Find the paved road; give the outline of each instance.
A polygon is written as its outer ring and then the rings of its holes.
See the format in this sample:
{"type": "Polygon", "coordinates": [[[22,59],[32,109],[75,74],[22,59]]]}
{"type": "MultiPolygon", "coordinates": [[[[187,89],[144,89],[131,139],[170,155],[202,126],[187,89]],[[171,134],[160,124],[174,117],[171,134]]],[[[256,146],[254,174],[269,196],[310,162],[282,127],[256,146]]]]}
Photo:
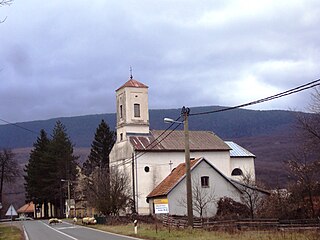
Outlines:
{"type": "Polygon", "coordinates": [[[48,225],[47,221],[34,220],[36,221],[25,221],[22,223],[29,239],[30,240],[132,240],[137,238],[128,237],[96,230],[89,228],[64,222],[60,224],[54,224],[48,225]]]}

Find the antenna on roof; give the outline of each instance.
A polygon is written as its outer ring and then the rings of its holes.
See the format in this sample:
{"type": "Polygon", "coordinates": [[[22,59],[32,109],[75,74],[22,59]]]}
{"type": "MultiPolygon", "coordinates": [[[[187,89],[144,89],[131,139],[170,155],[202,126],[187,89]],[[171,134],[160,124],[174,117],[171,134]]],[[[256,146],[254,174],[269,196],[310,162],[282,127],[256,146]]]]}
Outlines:
{"type": "Polygon", "coordinates": [[[132,71],[132,67],[130,65],[130,77],[131,81],[133,78],[132,71]]]}

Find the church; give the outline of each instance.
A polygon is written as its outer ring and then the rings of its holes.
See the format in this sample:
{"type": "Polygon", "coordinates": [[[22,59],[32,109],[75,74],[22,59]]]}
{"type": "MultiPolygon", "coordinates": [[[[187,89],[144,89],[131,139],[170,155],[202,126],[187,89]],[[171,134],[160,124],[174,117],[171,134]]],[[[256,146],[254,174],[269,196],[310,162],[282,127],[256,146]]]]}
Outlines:
{"type": "MultiPolygon", "coordinates": [[[[148,214],[152,213],[148,202],[147,197],[173,170],[185,161],[184,131],[178,130],[169,133],[162,130],[150,130],[149,125],[148,90],[148,86],[131,78],[116,90],[116,130],[117,138],[110,154],[110,166],[119,167],[127,173],[130,178],[135,212],[142,214],[148,214]]],[[[189,131],[190,153],[190,158],[195,159],[204,158],[206,162],[226,178],[230,179],[239,180],[243,174],[250,174],[254,179],[255,175],[254,161],[255,155],[233,142],[223,140],[218,136],[212,132],[206,131],[189,131]]],[[[158,119],[158,121],[163,121],[163,119],[158,119]]]]}

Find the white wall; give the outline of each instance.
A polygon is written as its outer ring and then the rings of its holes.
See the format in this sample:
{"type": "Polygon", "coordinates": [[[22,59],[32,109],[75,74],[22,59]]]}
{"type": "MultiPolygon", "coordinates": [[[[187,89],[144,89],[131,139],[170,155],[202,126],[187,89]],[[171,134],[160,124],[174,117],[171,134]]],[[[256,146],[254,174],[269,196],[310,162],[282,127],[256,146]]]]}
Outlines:
{"type": "MultiPolygon", "coordinates": [[[[222,197],[230,197],[236,201],[240,201],[240,192],[232,185],[227,181],[219,174],[204,161],[203,161],[191,172],[192,178],[192,183],[200,183],[200,176],[209,176],[209,188],[204,188],[203,190],[210,194],[215,196],[216,202],[222,197]]],[[[169,204],[169,208],[170,214],[183,215],[187,214],[186,204],[181,204],[186,197],[186,182],[185,177],[168,196],[169,204]]],[[[211,217],[215,215],[217,211],[216,203],[211,203],[206,210],[203,215],[203,217],[211,217]]],[[[199,216],[199,214],[194,210],[194,216],[199,216]]]]}
{"type": "MultiPolygon", "coordinates": [[[[250,174],[250,175],[255,182],[255,171],[254,158],[252,157],[232,157],[230,162],[231,168],[231,173],[233,169],[237,168],[241,169],[244,175],[250,174]]],[[[241,180],[242,177],[240,176],[232,176],[233,179],[237,180],[241,180]]]]}
{"type": "MultiPolygon", "coordinates": [[[[185,162],[184,152],[148,152],[137,159],[137,174],[138,178],[136,179],[138,199],[138,208],[139,213],[144,214],[149,214],[149,205],[146,201],[146,196],[166,177],[170,174],[170,160],[172,164],[171,167],[172,170],[180,164],[185,162]],[[148,166],[150,170],[149,172],[145,172],[145,167],[148,166]]],[[[209,161],[222,172],[226,175],[230,177],[230,162],[229,151],[220,152],[216,151],[217,152],[191,152],[190,156],[195,158],[204,157],[209,161]]],[[[139,156],[140,153],[136,154],[139,156]]]]}

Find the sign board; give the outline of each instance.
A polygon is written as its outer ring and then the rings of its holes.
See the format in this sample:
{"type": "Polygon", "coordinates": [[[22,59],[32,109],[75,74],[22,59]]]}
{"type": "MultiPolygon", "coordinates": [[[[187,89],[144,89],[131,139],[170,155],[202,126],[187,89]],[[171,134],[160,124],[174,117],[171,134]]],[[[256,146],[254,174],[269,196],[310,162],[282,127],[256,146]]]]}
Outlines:
{"type": "Polygon", "coordinates": [[[8,216],[12,216],[10,217],[14,216],[17,216],[18,215],[15,209],[12,204],[11,204],[7,211],[5,215],[8,216]]]}
{"type": "Polygon", "coordinates": [[[168,199],[154,199],[154,204],[155,214],[164,214],[169,213],[169,210],[168,199]]]}

